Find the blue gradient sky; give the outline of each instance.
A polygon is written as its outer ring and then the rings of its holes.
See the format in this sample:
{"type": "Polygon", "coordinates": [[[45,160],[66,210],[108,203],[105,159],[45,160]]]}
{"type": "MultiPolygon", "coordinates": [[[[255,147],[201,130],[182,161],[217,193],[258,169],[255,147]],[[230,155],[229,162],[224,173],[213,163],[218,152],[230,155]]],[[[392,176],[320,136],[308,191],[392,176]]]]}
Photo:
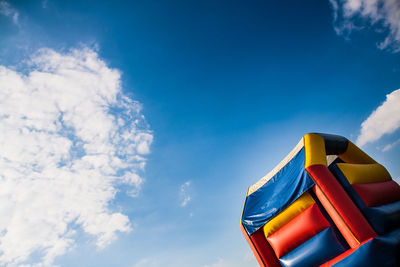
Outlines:
{"type": "MultiPolygon", "coordinates": [[[[143,112],[154,136],[144,175],[145,181],[138,196],[134,198],[119,193],[114,202],[131,220],[134,227],[131,233],[120,234],[114,242],[103,250],[98,250],[84,238],[78,240],[75,248],[56,259],[55,264],[66,266],[256,266],[248,246],[239,229],[239,222],[246,189],[275,166],[307,132],[323,132],[343,135],[355,141],[360,132],[361,123],[385,100],[386,95],[400,87],[400,54],[378,49],[375,45],[382,36],[368,27],[351,34],[350,39],[339,36],[334,32],[332,10],[328,1],[169,1],[43,1],[9,1],[19,13],[18,26],[8,16],[0,16],[0,65],[16,65],[38,49],[46,47],[59,51],[85,46],[97,49],[100,57],[111,67],[121,70],[124,91],[143,105],[143,112]],[[186,205],[181,206],[185,197],[190,197],[186,205]]],[[[400,145],[382,153],[382,147],[400,138],[400,132],[396,131],[362,147],[373,157],[387,167],[394,177],[400,177],[398,161],[400,145]]]]}

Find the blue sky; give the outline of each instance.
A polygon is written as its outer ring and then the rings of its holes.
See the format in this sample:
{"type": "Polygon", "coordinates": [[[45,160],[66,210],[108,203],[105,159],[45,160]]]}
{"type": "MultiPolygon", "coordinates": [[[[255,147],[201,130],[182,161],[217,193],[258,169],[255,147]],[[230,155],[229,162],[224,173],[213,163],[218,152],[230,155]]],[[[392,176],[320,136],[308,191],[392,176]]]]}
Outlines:
{"type": "MultiPolygon", "coordinates": [[[[45,141],[36,136],[28,145],[49,143],[67,147],[63,151],[53,148],[40,162],[4,160],[3,165],[10,169],[28,166],[28,171],[14,176],[10,192],[24,195],[16,188],[21,175],[35,179],[59,173],[68,177],[65,191],[78,181],[84,184],[65,198],[87,209],[65,209],[57,238],[45,231],[37,237],[30,232],[18,238],[39,240],[26,247],[7,252],[0,245],[2,265],[38,264],[72,266],[258,266],[238,227],[246,189],[273,168],[307,132],[322,132],[342,135],[361,143],[364,150],[388,168],[394,178],[400,177],[399,157],[400,143],[399,93],[400,83],[400,25],[390,10],[400,10],[399,3],[381,5],[376,16],[367,5],[370,1],[147,1],[1,1],[0,5],[0,64],[3,68],[0,83],[5,96],[15,95],[16,102],[7,101],[7,109],[2,110],[2,119],[21,116],[22,120],[1,125],[11,133],[27,128],[31,131],[18,137],[19,143],[24,142],[30,132],[46,132],[45,141]],[[65,170],[58,165],[54,169],[36,168],[41,164],[58,163],[62,161],[71,169],[65,170]],[[105,139],[99,133],[128,137],[120,139],[105,139]],[[25,117],[38,113],[29,126],[25,117]],[[55,117],[44,120],[40,116],[54,112],[55,117]],[[17,106],[25,101],[30,108],[23,110],[17,106]],[[86,189],[95,180],[96,192],[86,189]],[[82,196],[76,203],[71,200],[77,194],[82,196]],[[42,125],[54,122],[54,129],[42,125]]],[[[13,221],[0,222],[2,242],[8,242],[7,234],[28,218],[19,214],[27,207],[17,198],[10,208],[1,207],[3,215],[12,214],[13,221]]],[[[62,195],[27,189],[33,199],[43,194],[64,204],[62,195]]],[[[38,216],[35,227],[58,227],[57,216],[50,222],[38,216]]],[[[22,155],[26,151],[9,148],[12,155],[22,155]]],[[[3,134],[0,141],[4,146],[10,136],[3,134]]],[[[32,147],[32,155],[38,152],[32,147]]]]}

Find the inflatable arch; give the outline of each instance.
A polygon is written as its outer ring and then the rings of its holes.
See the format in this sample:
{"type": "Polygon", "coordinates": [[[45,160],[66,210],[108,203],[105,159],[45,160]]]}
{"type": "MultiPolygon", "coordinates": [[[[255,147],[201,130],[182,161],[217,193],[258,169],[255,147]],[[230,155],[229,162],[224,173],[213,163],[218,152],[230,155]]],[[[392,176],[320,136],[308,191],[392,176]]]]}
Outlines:
{"type": "Polygon", "coordinates": [[[308,266],[400,266],[400,187],[391,177],[387,170],[346,138],[336,135],[312,133],[305,135],[285,159],[269,173],[255,184],[248,188],[240,225],[243,233],[260,265],[269,267],[282,266],[287,267],[308,266]]]}

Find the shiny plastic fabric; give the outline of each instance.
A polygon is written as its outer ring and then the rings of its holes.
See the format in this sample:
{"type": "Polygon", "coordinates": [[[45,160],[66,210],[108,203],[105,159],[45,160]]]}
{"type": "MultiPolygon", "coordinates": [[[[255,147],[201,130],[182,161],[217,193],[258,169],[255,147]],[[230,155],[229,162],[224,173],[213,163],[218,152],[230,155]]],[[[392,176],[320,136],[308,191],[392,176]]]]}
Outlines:
{"type": "Polygon", "coordinates": [[[335,257],[340,254],[346,250],[345,246],[343,246],[332,227],[329,227],[313,237],[298,247],[281,258],[279,260],[282,266],[287,267],[304,267],[317,266],[335,257]]]}
{"type": "Polygon", "coordinates": [[[388,233],[393,230],[399,229],[400,225],[400,201],[392,203],[376,207],[366,208],[364,212],[367,218],[377,233],[382,235],[388,233]]]}
{"type": "MultiPolygon", "coordinates": [[[[349,228],[351,232],[359,243],[369,239],[370,238],[376,236],[376,234],[368,222],[343,188],[326,166],[318,165],[314,165],[307,168],[307,170],[323,193],[323,194],[331,205],[333,205],[334,209],[339,215],[345,223],[344,227],[349,228]]],[[[342,227],[338,227],[341,231],[342,227]]],[[[333,214],[331,216],[333,219],[333,214]]]]}
{"type": "Polygon", "coordinates": [[[364,244],[352,253],[346,257],[342,259],[337,263],[332,266],[336,267],[361,266],[365,267],[372,266],[393,267],[400,266],[400,229],[398,229],[385,236],[377,237],[364,244]]]}
{"type": "Polygon", "coordinates": [[[288,223],[282,227],[277,231],[267,238],[268,242],[270,243],[276,254],[278,258],[279,258],[286,254],[325,229],[330,226],[329,222],[326,220],[319,209],[317,204],[314,204],[308,208],[293,219],[288,223]]]}
{"type": "Polygon", "coordinates": [[[351,186],[346,177],[336,164],[332,164],[329,168],[336,178],[353,201],[364,215],[378,235],[383,235],[393,230],[398,228],[400,224],[400,201],[383,205],[375,207],[367,207],[364,202],[353,187],[351,186]]]}
{"type": "Polygon", "coordinates": [[[254,247],[254,248],[253,252],[257,255],[259,255],[259,262],[260,266],[273,267],[281,267],[277,258],[272,248],[268,242],[266,240],[263,232],[262,229],[260,229],[254,233],[249,237],[254,247]]]}
{"type": "Polygon", "coordinates": [[[373,207],[395,202],[400,201],[400,187],[395,181],[392,180],[388,181],[375,183],[357,184],[351,185],[355,190],[363,201],[367,207],[373,207]]]}
{"type": "Polygon", "coordinates": [[[307,173],[304,168],[305,159],[304,148],[302,148],[283,168],[258,190],[248,196],[247,196],[243,212],[242,221],[243,226],[249,235],[250,235],[256,231],[275,216],[292,203],[306,191],[312,187],[314,183],[307,173]]]}
{"type": "Polygon", "coordinates": [[[348,141],[347,138],[341,136],[329,134],[318,133],[324,140],[325,141],[325,145],[326,155],[336,155],[344,153],[347,149],[348,145],[348,141]]]}
{"type": "Polygon", "coordinates": [[[315,204],[315,201],[310,194],[307,192],[300,197],[295,201],[276,216],[273,218],[263,226],[263,230],[266,238],[272,234],[281,228],[288,223],[297,216],[311,206],[315,204]]]}
{"type": "Polygon", "coordinates": [[[277,167],[248,190],[241,220],[241,228],[261,266],[266,267],[285,266],[289,267],[310,266],[400,266],[400,187],[391,178],[388,171],[346,138],[334,135],[310,133],[304,136],[296,147],[277,167]],[[327,155],[336,155],[331,157],[327,161],[327,155]]]}

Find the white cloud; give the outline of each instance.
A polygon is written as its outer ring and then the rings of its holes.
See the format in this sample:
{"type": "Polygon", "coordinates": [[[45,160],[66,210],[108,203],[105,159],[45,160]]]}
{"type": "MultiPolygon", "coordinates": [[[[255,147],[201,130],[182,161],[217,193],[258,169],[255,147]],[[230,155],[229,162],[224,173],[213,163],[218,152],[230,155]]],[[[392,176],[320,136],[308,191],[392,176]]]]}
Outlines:
{"type": "Polygon", "coordinates": [[[0,248],[0,266],[17,266],[25,263],[51,266],[55,257],[66,253],[75,243],[76,234],[74,229],[78,227],[95,239],[98,247],[102,248],[114,240],[117,232],[127,232],[131,230],[130,218],[123,214],[110,209],[109,202],[114,199],[117,191],[116,186],[125,185],[131,190],[139,190],[142,180],[138,173],[145,167],[144,154],[149,152],[149,147],[153,137],[140,112],[140,105],[124,95],[122,91],[119,71],[108,67],[98,56],[97,52],[84,48],[61,54],[49,49],[44,49],[35,54],[21,72],[0,65],[0,248]],[[36,262],[30,256],[35,255],[36,262]]]}
{"type": "Polygon", "coordinates": [[[399,139],[394,142],[385,146],[382,150],[382,152],[384,152],[388,151],[392,149],[399,144],[400,144],[400,139],[399,139]]]}
{"type": "Polygon", "coordinates": [[[5,0],[1,0],[0,3],[0,14],[4,15],[5,16],[10,17],[13,21],[14,23],[18,25],[19,17],[19,12],[14,8],[6,1],[5,0]]]}
{"type": "Polygon", "coordinates": [[[337,34],[347,36],[354,30],[358,30],[367,27],[372,26],[376,32],[384,33],[384,39],[377,44],[378,48],[383,49],[389,49],[395,52],[400,52],[400,1],[396,0],[329,0],[333,11],[334,27],[337,34]]]}
{"type": "Polygon", "coordinates": [[[371,114],[361,125],[361,132],[356,141],[357,145],[362,146],[368,143],[376,141],[384,135],[392,133],[397,130],[400,126],[400,88],[391,93],[386,96],[386,100],[374,111],[371,114]]]}
{"type": "Polygon", "coordinates": [[[185,183],[181,185],[180,190],[180,196],[182,200],[181,205],[183,207],[187,206],[187,204],[191,201],[191,197],[189,192],[191,184],[191,182],[190,181],[186,181],[185,183]]]}

